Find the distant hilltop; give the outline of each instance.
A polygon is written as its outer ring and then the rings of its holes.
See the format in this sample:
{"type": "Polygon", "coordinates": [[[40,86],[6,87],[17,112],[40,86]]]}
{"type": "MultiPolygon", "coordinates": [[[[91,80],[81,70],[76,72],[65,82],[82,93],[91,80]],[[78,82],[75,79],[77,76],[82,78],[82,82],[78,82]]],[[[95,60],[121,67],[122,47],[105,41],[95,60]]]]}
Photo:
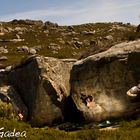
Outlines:
{"type": "MultiPolygon", "coordinates": [[[[49,21],[45,21],[45,22],[41,20],[37,20],[25,19],[13,19],[15,20],[4,22],[5,21],[0,21],[0,23],[12,23],[21,24],[34,25],[38,25],[51,24],[51,25],[54,24],[58,25],[59,24],[49,21]]],[[[131,23],[116,22],[115,22],[103,22],[106,23],[120,24],[121,26],[121,24],[132,25],[131,23]]],[[[84,23],[87,24],[93,24],[91,23],[84,23]]],[[[101,22],[96,22],[99,23],[101,22]]],[[[81,25],[83,25],[82,23],[81,25]]]]}

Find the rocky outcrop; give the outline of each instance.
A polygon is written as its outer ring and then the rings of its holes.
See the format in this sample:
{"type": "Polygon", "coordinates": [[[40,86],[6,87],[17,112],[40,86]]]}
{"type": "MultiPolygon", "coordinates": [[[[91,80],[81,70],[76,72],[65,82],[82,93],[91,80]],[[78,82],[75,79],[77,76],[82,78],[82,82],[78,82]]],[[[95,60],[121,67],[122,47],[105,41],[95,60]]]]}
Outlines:
{"type": "Polygon", "coordinates": [[[18,108],[16,113],[22,112],[24,119],[30,122],[35,126],[51,125],[56,122],[60,122],[64,120],[69,121],[84,121],[82,120],[91,121],[99,121],[111,118],[125,117],[140,113],[140,94],[137,94],[137,96],[129,96],[132,94],[128,94],[131,88],[135,87],[140,81],[140,40],[131,42],[127,43],[124,43],[114,46],[107,51],[94,55],[78,61],[74,59],[59,59],[34,55],[34,56],[28,58],[17,66],[9,66],[0,69],[0,93],[2,94],[1,98],[11,102],[14,108],[18,108]]]}
{"type": "Polygon", "coordinates": [[[41,126],[47,124],[51,124],[56,121],[58,122],[63,120],[64,117],[63,114],[65,100],[70,94],[70,85],[69,81],[70,77],[70,71],[72,67],[75,60],[59,60],[59,59],[37,56],[39,57],[31,58],[26,60],[25,63],[11,71],[8,76],[8,83],[12,85],[18,92],[26,106],[27,106],[29,115],[28,118],[31,123],[36,126],[41,126]]]}
{"type": "Polygon", "coordinates": [[[0,54],[4,53],[4,54],[8,53],[8,49],[4,48],[5,47],[0,47],[0,54]]]}
{"type": "Polygon", "coordinates": [[[140,96],[135,97],[131,97],[126,94],[129,89],[134,86],[137,85],[140,79],[140,40],[132,42],[119,44],[113,47],[107,51],[89,57],[85,59],[79,61],[75,63],[71,72],[71,88],[72,86],[71,94],[74,101],[76,105],[78,110],[82,112],[84,117],[88,121],[100,121],[105,119],[129,116],[140,112],[140,96]]]}

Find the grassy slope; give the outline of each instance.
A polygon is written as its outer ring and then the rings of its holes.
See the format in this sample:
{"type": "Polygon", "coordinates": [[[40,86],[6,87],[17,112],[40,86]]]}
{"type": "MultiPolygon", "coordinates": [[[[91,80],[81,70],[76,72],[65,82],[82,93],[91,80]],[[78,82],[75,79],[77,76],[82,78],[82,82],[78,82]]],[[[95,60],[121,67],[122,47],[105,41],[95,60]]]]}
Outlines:
{"type": "MultiPolygon", "coordinates": [[[[120,122],[120,127],[118,130],[110,131],[101,131],[98,129],[88,129],[76,131],[70,132],[66,132],[61,130],[57,130],[50,128],[46,127],[38,129],[39,128],[32,128],[29,124],[21,122],[16,122],[18,121],[5,119],[0,118],[0,126],[3,127],[4,125],[5,129],[3,130],[8,131],[13,131],[14,128],[16,128],[16,132],[18,131],[23,132],[21,131],[26,131],[27,133],[27,137],[26,139],[31,140],[138,140],[140,136],[140,119],[139,119],[136,121],[127,121],[129,122],[124,121],[120,122]]],[[[26,138],[17,138],[20,140],[20,139],[24,139],[26,138]]]]}
{"type": "MultiPolygon", "coordinates": [[[[75,34],[76,33],[78,34],[74,35],[62,35],[71,32],[69,28],[66,26],[60,26],[56,29],[51,28],[47,29],[45,27],[34,25],[19,24],[8,22],[10,23],[3,23],[0,27],[2,27],[5,29],[12,28],[10,29],[14,29],[17,27],[23,28],[27,29],[21,33],[20,38],[25,39],[24,41],[20,42],[0,42],[0,47],[3,46],[7,46],[9,53],[7,54],[0,54],[0,55],[4,55],[8,57],[8,61],[0,61],[0,64],[6,65],[10,65],[19,62],[22,58],[27,56],[28,54],[23,52],[19,53],[18,51],[17,53],[17,47],[21,46],[25,46],[32,47],[40,45],[42,48],[38,53],[38,54],[46,56],[50,56],[60,58],[76,58],[80,57],[83,53],[88,52],[90,52],[90,54],[98,53],[98,52],[106,50],[114,44],[116,44],[126,40],[128,40],[128,34],[135,31],[136,27],[129,25],[124,24],[104,23],[89,24],[77,25],[73,26],[75,34]],[[87,45],[83,43],[83,45],[79,48],[74,47],[73,44],[69,44],[69,42],[73,41],[73,39],[78,39],[78,41],[82,42],[86,41],[91,42],[89,41],[94,40],[96,41],[96,45],[87,45]],[[60,49],[55,54],[51,49],[47,47],[50,46],[50,43],[55,43],[59,45],[60,49]],[[82,35],[81,32],[83,31],[95,31],[95,34],[91,35],[82,35]],[[109,35],[113,35],[113,40],[106,40],[103,38],[109,35]],[[64,44],[58,41],[60,38],[65,42],[64,44]],[[49,33],[45,33],[48,29],[49,33]],[[110,30],[114,27],[116,27],[112,30],[110,30]]],[[[10,39],[14,39],[18,37],[15,36],[20,32],[18,31],[13,30],[13,31],[5,33],[5,35],[0,35],[0,39],[6,40],[10,39]]]]}

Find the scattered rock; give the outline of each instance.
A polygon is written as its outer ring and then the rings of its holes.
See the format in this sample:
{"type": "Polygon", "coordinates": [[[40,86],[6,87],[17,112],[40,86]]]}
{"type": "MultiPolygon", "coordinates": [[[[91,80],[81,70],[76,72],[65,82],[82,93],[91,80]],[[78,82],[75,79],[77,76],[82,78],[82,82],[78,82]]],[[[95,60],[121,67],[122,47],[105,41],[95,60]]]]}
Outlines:
{"type": "Polygon", "coordinates": [[[29,47],[27,46],[23,46],[21,47],[17,47],[17,51],[20,52],[27,52],[28,54],[29,50],[29,47]]]}
{"type": "Polygon", "coordinates": [[[25,40],[23,39],[12,39],[8,41],[15,42],[23,42],[25,40]]]}
{"type": "Polygon", "coordinates": [[[27,29],[26,27],[16,27],[15,26],[14,31],[18,32],[22,32],[22,33],[28,30],[27,29]]]}
{"type": "Polygon", "coordinates": [[[8,30],[3,27],[0,27],[0,32],[6,34],[4,33],[8,33],[8,30]]]}
{"type": "Polygon", "coordinates": [[[0,47],[0,55],[2,53],[7,54],[8,53],[8,49],[3,48],[5,47],[0,47]]]}
{"type": "Polygon", "coordinates": [[[74,31],[71,32],[70,31],[68,35],[73,36],[75,36],[79,34],[80,33],[78,33],[74,31]]]}
{"type": "Polygon", "coordinates": [[[95,33],[95,31],[82,31],[81,34],[84,35],[94,35],[95,33]]]}
{"type": "Polygon", "coordinates": [[[6,34],[4,32],[0,32],[0,36],[2,36],[6,34]]]}
{"type": "Polygon", "coordinates": [[[0,39],[0,42],[16,42],[14,43],[19,42],[23,42],[25,40],[23,39],[0,39]]]}
{"type": "Polygon", "coordinates": [[[117,25],[113,25],[112,27],[113,31],[115,29],[123,31],[128,30],[127,27],[122,26],[115,24],[117,25]]]}
{"type": "Polygon", "coordinates": [[[90,41],[86,39],[83,41],[84,46],[89,46],[90,45],[90,41]]]}
{"type": "Polygon", "coordinates": [[[58,54],[58,51],[54,50],[52,50],[53,55],[54,54],[58,54]]]}
{"type": "Polygon", "coordinates": [[[73,57],[74,56],[78,54],[75,52],[72,53],[73,57]]]}
{"type": "Polygon", "coordinates": [[[61,34],[63,37],[68,36],[75,36],[79,34],[79,33],[74,32],[76,31],[70,31],[72,32],[65,33],[61,33],[61,34]]]}
{"type": "Polygon", "coordinates": [[[50,43],[50,46],[58,46],[58,44],[54,43],[50,43]]]}
{"type": "Polygon", "coordinates": [[[12,70],[12,66],[7,66],[5,69],[6,72],[10,72],[12,70]]]}
{"type": "Polygon", "coordinates": [[[97,44],[96,41],[97,40],[92,40],[94,39],[90,40],[90,44],[91,46],[95,46],[97,44]]]}
{"type": "Polygon", "coordinates": [[[109,40],[113,40],[113,36],[111,35],[107,35],[109,36],[104,37],[104,39],[109,40]]]}
{"type": "Polygon", "coordinates": [[[57,38],[56,40],[61,44],[65,44],[65,41],[61,38],[57,38]]]}
{"type": "Polygon", "coordinates": [[[17,39],[20,39],[20,37],[17,33],[16,35],[17,39]]]}
{"type": "Polygon", "coordinates": [[[68,28],[67,26],[68,30],[70,30],[74,31],[74,27],[72,26],[68,26],[68,28]]]}
{"type": "Polygon", "coordinates": [[[19,30],[18,35],[23,35],[23,33],[24,32],[20,31],[19,30]]]}
{"type": "Polygon", "coordinates": [[[72,39],[75,41],[79,41],[79,38],[76,37],[72,39]]]}
{"type": "Polygon", "coordinates": [[[40,45],[37,46],[34,46],[33,49],[37,50],[35,51],[39,51],[44,47],[40,45]]]}
{"type": "Polygon", "coordinates": [[[7,56],[0,56],[0,61],[7,60],[8,60],[7,56]]]}
{"type": "Polygon", "coordinates": [[[59,43],[64,45],[66,43],[64,42],[66,41],[62,40],[60,41],[59,42],[59,43]]]}
{"type": "Polygon", "coordinates": [[[79,41],[75,41],[74,46],[77,48],[81,48],[83,43],[79,41]]]}
{"type": "Polygon", "coordinates": [[[29,48],[29,54],[32,54],[33,55],[37,53],[37,51],[33,48],[29,48]]]}
{"type": "Polygon", "coordinates": [[[14,29],[10,27],[6,27],[6,29],[7,29],[9,33],[14,31],[14,29]]]}
{"type": "Polygon", "coordinates": [[[49,34],[49,30],[45,30],[44,33],[49,34]]]}
{"type": "MultiPolygon", "coordinates": [[[[5,69],[1,68],[0,69],[0,73],[5,72],[5,69]]],[[[0,68],[1,67],[4,65],[0,64],[0,68]]],[[[1,82],[1,81],[0,80],[0,82],[1,82]]]]}
{"type": "Polygon", "coordinates": [[[68,45],[72,45],[73,43],[73,41],[66,41],[67,46],[68,45]]]}
{"type": "Polygon", "coordinates": [[[50,49],[56,51],[61,49],[61,48],[58,44],[54,43],[49,43],[51,44],[47,47],[50,49]]]}

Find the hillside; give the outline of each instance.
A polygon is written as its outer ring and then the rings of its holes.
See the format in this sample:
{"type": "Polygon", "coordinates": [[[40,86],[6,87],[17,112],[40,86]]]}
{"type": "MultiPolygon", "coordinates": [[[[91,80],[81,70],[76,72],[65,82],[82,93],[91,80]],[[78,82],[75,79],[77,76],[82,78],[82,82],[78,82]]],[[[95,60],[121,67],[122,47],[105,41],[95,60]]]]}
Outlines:
{"type": "Polygon", "coordinates": [[[129,23],[125,24],[121,23],[93,23],[80,25],[66,26],[60,26],[55,23],[47,22],[43,23],[42,21],[24,20],[14,20],[10,22],[1,22],[0,25],[0,68],[10,65],[20,63],[21,59],[29,55],[37,54],[41,55],[54,57],[59,58],[74,58],[78,59],[86,57],[89,55],[97,53],[106,50],[112,46],[121,42],[129,40],[133,40],[134,36],[133,35],[136,30],[136,26],[130,25],[129,23]]]}
{"type": "MultiPolygon", "coordinates": [[[[57,140],[61,139],[74,140],[91,140],[95,139],[100,140],[125,140],[136,140],[140,135],[140,121],[139,117],[140,111],[140,48],[140,24],[138,27],[130,24],[125,24],[117,22],[111,23],[93,23],[69,26],[60,26],[56,23],[28,20],[14,20],[10,22],[0,22],[0,109],[1,139],[4,131],[8,131],[4,134],[4,138],[8,139],[10,130],[27,132],[28,139],[34,139],[38,140],[42,139],[57,140]]],[[[20,139],[15,136],[13,139],[20,139]]]]}

